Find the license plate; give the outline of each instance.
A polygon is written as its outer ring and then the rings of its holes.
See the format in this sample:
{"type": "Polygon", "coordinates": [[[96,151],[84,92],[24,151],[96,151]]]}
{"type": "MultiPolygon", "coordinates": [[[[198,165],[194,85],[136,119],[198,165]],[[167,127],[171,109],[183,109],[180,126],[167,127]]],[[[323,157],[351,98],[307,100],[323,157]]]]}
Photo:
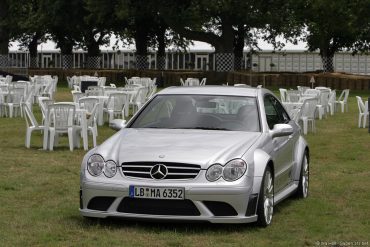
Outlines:
{"type": "Polygon", "coordinates": [[[135,186],[129,186],[129,197],[133,198],[137,198],[158,199],[165,199],[180,200],[184,200],[184,188],[179,188],[157,187],[135,186]]]}

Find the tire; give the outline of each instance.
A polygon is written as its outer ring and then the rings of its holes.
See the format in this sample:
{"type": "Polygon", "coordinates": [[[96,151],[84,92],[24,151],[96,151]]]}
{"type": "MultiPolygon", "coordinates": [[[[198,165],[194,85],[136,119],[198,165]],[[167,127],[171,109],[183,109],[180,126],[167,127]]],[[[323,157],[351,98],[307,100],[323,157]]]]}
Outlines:
{"type": "Polygon", "coordinates": [[[296,190],[296,197],[299,198],[303,199],[308,197],[309,189],[309,161],[307,153],[305,151],[302,161],[300,176],[297,192],[296,190]]]}
{"type": "Polygon", "coordinates": [[[257,225],[262,227],[266,227],[271,224],[273,214],[274,202],[274,180],[272,171],[270,166],[267,166],[263,176],[260,192],[258,200],[257,213],[258,218],[257,221],[257,225]]]}

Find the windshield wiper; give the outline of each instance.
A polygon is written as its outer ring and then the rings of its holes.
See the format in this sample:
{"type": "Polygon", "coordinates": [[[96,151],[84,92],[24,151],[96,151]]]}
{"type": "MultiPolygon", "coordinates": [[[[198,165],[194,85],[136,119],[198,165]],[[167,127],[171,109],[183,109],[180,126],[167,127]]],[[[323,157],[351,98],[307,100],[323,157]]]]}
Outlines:
{"type": "Polygon", "coordinates": [[[224,128],[209,127],[196,127],[194,129],[210,130],[221,130],[230,131],[230,129],[224,128]]]}
{"type": "Polygon", "coordinates": [[[224,128],[209,127],[205,127],[198,126],[194,127],[184,127],[172,128],[175,129],[194,129],[209,130],[218,130],[231,131],[230,129],[224,128]]]}

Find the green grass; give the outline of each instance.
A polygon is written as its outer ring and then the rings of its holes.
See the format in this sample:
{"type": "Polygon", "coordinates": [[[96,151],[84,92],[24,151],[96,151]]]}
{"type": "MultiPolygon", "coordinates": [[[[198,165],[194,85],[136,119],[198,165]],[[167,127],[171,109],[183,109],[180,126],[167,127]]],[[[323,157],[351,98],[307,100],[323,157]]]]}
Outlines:
{"type": "MultiPolygon", "coordinates": [[[[32,135],[31,149],[24,148],[25,122],[23,118],[0,118],[0,157],[1,163],[0,184],[0,246],[248,246],[315,246],[317,241],[331,242],[336,241],[370,241],[370,135],[367,130],[357,128],[358,109],[354,95],[369,96],[370,92],[350,92],[349,113],[337,113],[334,117],[330,116],[326,119],[317,121],[317,134],[308,134],[307,139],[311,149],[311,178],[310,197],[305,200],[288,199],[276,207],[272,226],[265,229],[250,225],[177,224],[138,222],[119,220],[88,220],[79,215],[79,179],[80,163],[85,152],[81,148],[70,153],[66,138],[61,138],[61,144],[53,152],[40,150],[42,146],[42,137],[39,132],[32,135]]],[[[72,100],[68,88],[58,88],[57,101],[72,100]]],[[[115,132],[104,126],[99,128],[98,144],[115,132]]],[[[35,108],[37,118],[41,119],[39,109],[35,108]]]]}

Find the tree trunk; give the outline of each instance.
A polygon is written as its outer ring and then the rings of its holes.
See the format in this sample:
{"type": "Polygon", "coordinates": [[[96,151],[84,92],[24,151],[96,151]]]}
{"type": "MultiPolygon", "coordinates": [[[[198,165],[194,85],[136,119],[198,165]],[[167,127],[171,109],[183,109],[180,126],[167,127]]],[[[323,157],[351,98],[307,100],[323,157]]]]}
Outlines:
{"type": "Polygon", "coordinates": [[[143,70],[148,69],[148,59],[147,55],[148,55],[147,49],[148,45],[148,31],[147,31],[145,23],[142,21],[137,21],[136,26],[135,38],[136,50],[136,68],[140,70],[143,70]]]}
{"type": "Polygon", "coordinates": [[[238,25],[238,29],[236,33],[235,32],[234,49],[234,58],[235,56],[234,63],[234,69],[237,70],[241,70],[242,68],[243,53],[244,45],[245,30],[244,25],[240,24],[242,25],[238,25]]]}
{"type": "Polygon", "coordinates": [[[8,57],[9,49],[8,51],[9,40],[9,36],[8,31],[0,27],[0,68],[7,68],[9,64],[8,61],[8,57]]]}
{"type": "Polygon", "coordinates": [[[8,51],[9,41],[9,31],[6,25],[2,23],[8,20],[8,12],[9,10],[8,1],[4,0],[0,0],[0,50],[0,68],[4,68],[8,67],[8,57],[9,49],[8,51]]]}
{"type": "Polygon", "coordinates": [[[225,72],[234,70],[234,54],[233,50],[234,40],[234,34],[232,24],[224,17],[222,17],[222,33],[220,37],[212,32],[194,31],[187,29],[182,26],[175,23],[170,23],[171,28],[172,28],[181,35],[187,38],[187,39],[205,42],[215,47],[215,51],[216,69],[217,72],[225,72]]]}
{"type": "Polygon", "coordinates": [[[219,40],[216,45],[215,48],[216,72],[226,72],[233,71],[234,69],[234,54],[233,50],[234,44],[234,32],[232,26],[232,24],[227,21],[225,17],[222,21],[222,33],[219,40]]]}
{"type": "Polygon", "coordinates": [[[90,38],[89,36],[89,40],[86,45],[87,47],[88,52],[87,55],[87,60],[86,67],[92,69],[97,69],[101,68],[101,55],[99,46],[99,42],[95,41],[94,36],[93,34],[90,38]]]}
{"type": "Polygon", "coordinates": [[[62,65],[63,69],[70,69],[74,67],[73,60],[73,50],[74,42],[72,42],[66,39],[62,38],[58,41],[58,45],[61,50],[62,58],[62,65]]]}
{"type": "Polygon", "coordinates": [[[158,29],[157,38],[158,45],[157,58],[157,69],[160,70],[164,70],[165,68],[166,59],[165,50],[166,45],[165,42],[165,37],[166,27],[164,24],[158,29]]]}
{"type": "Polygon", "coordinates": [[[31,42],[28,44],[28,48],[30,56],[30,67],[33,68],[38,68],[39,66],[38,55],[37,51],[38,41],[40,37],[40,36],[37,32],[32,38],[31,42]]]}
{"type": "Polygon", "coordinates": [[[323,71],[326,72],[334,72],[333,59],[334,61],[334,53],[324,50],[320,50],[320,54],[323,66],[323,71]]]}

